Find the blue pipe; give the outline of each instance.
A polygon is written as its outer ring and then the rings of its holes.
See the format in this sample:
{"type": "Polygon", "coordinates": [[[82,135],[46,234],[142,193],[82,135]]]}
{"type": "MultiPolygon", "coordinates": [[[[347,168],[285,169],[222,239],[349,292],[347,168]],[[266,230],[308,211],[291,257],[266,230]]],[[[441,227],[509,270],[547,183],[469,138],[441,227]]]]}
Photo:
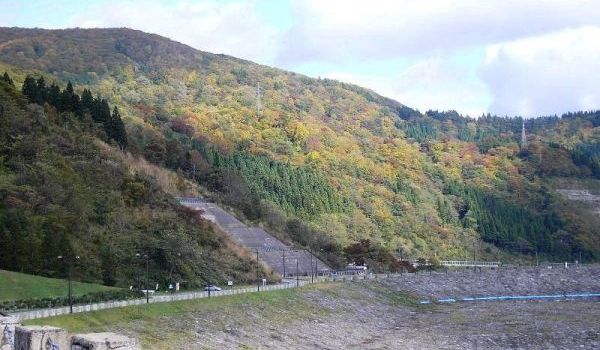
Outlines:
{"type": "Polygon", "coordinates": [[[518,300],[529,300],[552,299],[564,299],[583,298],[587,298],[600,297],[600,293],[582,293],[568,294],[564,294],[546,295],[537,295],[515,296],[498,296],[476,297],[467,297],[455,299],[456,298],[445,298],[434,300],[422,300],[420,303],[422,304],[441,303],[453,303],[459,301],[495,301],[518,300]]]}

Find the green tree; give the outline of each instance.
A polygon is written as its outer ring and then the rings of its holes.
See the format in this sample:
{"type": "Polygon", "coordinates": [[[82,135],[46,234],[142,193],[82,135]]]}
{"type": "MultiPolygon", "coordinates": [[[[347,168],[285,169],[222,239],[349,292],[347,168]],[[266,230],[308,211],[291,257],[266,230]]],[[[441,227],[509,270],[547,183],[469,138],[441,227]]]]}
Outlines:
{"type": "Polygon", "coordinates": [[[81,96],[81,108],[82,112],[92,113],[91,112],[94,106],[94,99],[89,89],[84,89],[81,96]]]}
{"type": "Polygon", "coordinates": [[[75,101],[74,95],[75,95],[73,87],[71,82],[69,81],[66,88],[62,91],[62,107],[63,107],[62,111],[74,111],[75,106],[73,105],[74,99],[75,101]]]}
{"type": "Polygon", "coordinates": [[[62,98],[60,89],[57,85],[53,84],[52,84],[49,89],[48,94],[48,103],[53,106],[59,111],[63,110],[62,103],[62,98]]]}
{"type": "Polygon", "coordinates": [[[2,75],[2,80],[9,84],[9,85],[14,86],[14,83],[10,76],[9,76],[7,72],[4,72],[3,77],[2,75]]]}
{"type": "Polygon", "coordinates": [[[128,143],[127,136],[124,124],[122,121],[118,108],[115,106],[112,113],[109,123],[107,123],[106,131],[108,136],[113,139],[119,144],[120,148],[125,149],[128,143]]]}
{"type": "Polygon", "coordinates": [[[34,103],[37,95],[37,84],[35,80],[32,76],[28,75],[27,75],[22,86],[22,94],[27,97],[28,101],[34,103]]]}
{"type": "Polygon", "coordinates": [[[48,90],[46,86],[44,77],[42,76],[37,80],[36,85],[36,93],[34,98],[34,102],[38,104],[43,105],[48,99],[48,90]]]}

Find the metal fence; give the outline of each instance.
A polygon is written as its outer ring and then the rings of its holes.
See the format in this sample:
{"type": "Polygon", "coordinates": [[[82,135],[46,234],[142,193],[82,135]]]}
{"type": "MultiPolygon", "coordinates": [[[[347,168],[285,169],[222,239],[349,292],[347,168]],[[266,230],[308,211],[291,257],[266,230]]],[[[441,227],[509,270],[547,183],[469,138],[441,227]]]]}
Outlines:
{"type": "Polygon", "coordinates": [[[442,261],[440,262],[442,266],[451,267],[498,267],[502,266],[502,263],[498,261],[489,262],[489,261],[462,260],[461,260],[452,260],[448,261],[442,261]]]}
{"type": "MultiPolygon", "coordinates": [[[[256,287],[250,287],[209,292],[205,291],[185,292],[166,295],[154,295],[149,299],[149,303],[158,303],[226,296],[258,292],[263,292],[287,289],[305,286],[312,283],[310,281],[299,279],[288,279],[286,283],[282,283],[260,286],[260,290],[256,287]]],[[[106,309],[146,304],[146,298],[141,298],[132,300],[105,302],[73,306],[73,313],[78,313],[94,311],[106,309]]],[[[23,311],[12,313],[10,315],[16,317],[20,320],[25,320],[36,319],[69,314],[69,307],[63,307],[23,311]]],[[[363,275],[350,275],[324,276],[319,276],[314,279],[313,283],[336,282],[363,280],[373,280],[389,278],[398,274],[365,274],[363,275]]]]}

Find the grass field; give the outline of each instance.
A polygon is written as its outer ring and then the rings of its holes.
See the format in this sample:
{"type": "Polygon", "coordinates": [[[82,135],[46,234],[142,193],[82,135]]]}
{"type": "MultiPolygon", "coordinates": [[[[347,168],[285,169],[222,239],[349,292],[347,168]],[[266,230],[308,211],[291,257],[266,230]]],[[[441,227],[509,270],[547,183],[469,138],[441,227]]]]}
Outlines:
{"type": "MultiPolygon", "coordinates": [[[[67,295],[67,280],[42,277],[38,276],[8,271],[0,270],[0,301],[9,300],[17,300],[35,298],[54,297],[67,295]]],[[[83,295],[92,292],[96,292],[117,289],[113,287],[109,287],[97,284],[73,282],[73,295],[83,295]]]]}

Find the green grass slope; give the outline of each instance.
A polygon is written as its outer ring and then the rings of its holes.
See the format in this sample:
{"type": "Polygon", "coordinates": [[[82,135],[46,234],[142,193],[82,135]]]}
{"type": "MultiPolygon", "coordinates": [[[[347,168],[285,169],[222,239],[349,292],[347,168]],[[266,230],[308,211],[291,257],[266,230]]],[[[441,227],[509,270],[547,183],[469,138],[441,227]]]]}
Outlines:
{"type": "MultiPolygon", "coordinates": [[[[11,300],[19,300],[35,298],[62,297],[67,295],[68,282],[64,279],[57,279],[15,272],[0,270],[0,301],[11,300]]],[[[89,283],[83,283],[75,281],[73,284],[73,295],[84,295],[88,293],[115,290],[118,288],[89,283]]]]}

